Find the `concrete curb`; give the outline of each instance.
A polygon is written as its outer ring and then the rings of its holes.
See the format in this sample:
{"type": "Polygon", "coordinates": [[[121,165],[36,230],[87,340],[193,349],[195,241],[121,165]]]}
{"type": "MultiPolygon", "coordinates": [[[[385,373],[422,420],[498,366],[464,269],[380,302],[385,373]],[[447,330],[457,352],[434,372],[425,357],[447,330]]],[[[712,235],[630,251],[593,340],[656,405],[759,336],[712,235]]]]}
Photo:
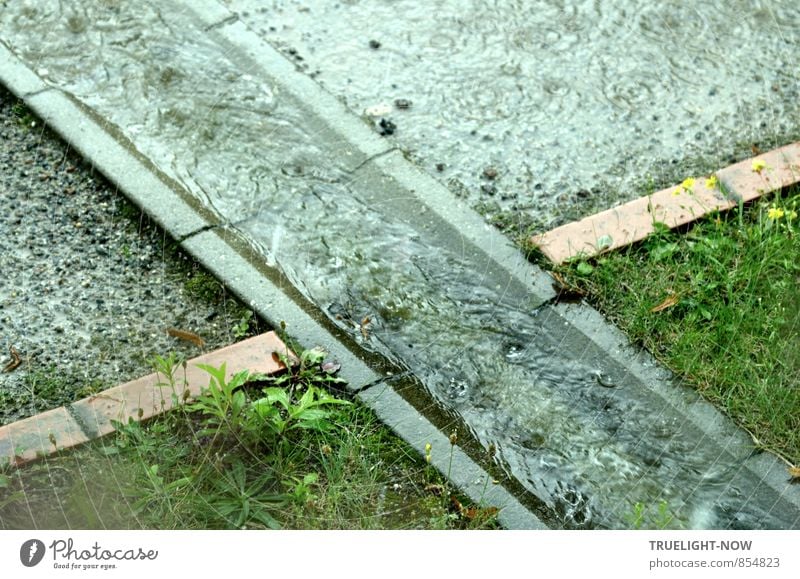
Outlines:
{"type": "Polygon", "coordinates": [[[659,367],[657,362],[648,352],[631,347],[625,335],[617,328],[604,323],[602,316],[595,310],[571,304],[561,304],[553,308],[557,313],[594,343],[609,353],[620,365],[624,365],[633,376],[648,389],[652,396],[669,406],[683,409],[685,420],[700,434],[702,441],[715,445],[723,452],[732,456],[738,464],[740,473],[746,471],[774,491],[776,495],[788,501],[800,509],[800,496],[787,477],[786,466],[779,458],[769,453],[754,453],[753,441],[745,431],[737,427],[718,409],[709,403],[694,389],[668,390],[657,387],[670,372],[659,367]]]}
{"type": "Polygon", "coordinates": [[[45,83],[0,42],[0,81],[22,100],[50,127],[61,136],[121,191],[125,191],[128,198],[151,215],[162,228],[168,231],[178,240],[221,223],[220,218],[161,172],[135,149],[126,139],[115,132],[114,128],[97,116],[89,109],[58,90],[45,83]],[[156,212],[146,210],[156,206],[160,209],[156,212]]]}
{"type": "Polygon", "coordinates": [[[578,256],[588,258],[604,252],[621,248],[644,239],[654,231],[654,222],[661,222],[672,228],[688,224],[716,211],[723,211],[733,208],[740,202],[747,202],[800,182],[800,143],[794,143],[722,169],[714,173],[712,180],[697,178],[674,186],[532,237],[531,242],[556,265],[578,256]]]}
{"type": "Polygon", "coordinates": [[[386,384],[378,384],[358,393],[358,398],[374,410],[381,420],[421,454],[425,454],[426,443],[431,445],[431,464],[446,476],[474,502],[482,506],[492,506],[499,509],[498,519],[505,528],[538,530],[549,529],[545,525],[504,488],[493,483],[489,475],[480,467],[459,447],[451,445],[449,438],[426,419],[412,406],[386,384]]]}
{"type": "Polygon", "coordinates": [[[269,332],[188,360],[182,371],[177,369],[175,389],[166,389],[165,377],[155,373],[111,388],[76,402],[0,427],[0,460],[5,459],[17,467],[42,457],[83,444],[115,432],[114,422],[143,421],[164,413],[198,396],[209,381],[209,375],[197,366],[203,364],[218,367],[225,363],[227,378],[243,370],[271,375],[284,370],[286,366],[273,360],[272,352],[291,353],[274,332],[269,332]]]}

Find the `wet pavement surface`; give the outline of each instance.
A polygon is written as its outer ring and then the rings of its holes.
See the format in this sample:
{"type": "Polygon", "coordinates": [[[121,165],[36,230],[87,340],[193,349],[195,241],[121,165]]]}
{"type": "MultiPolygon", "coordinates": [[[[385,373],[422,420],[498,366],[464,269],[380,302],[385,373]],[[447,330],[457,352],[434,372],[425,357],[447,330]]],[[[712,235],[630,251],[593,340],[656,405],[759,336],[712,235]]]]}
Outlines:
{"type": "Polygon", "coordinates": [[[435,7],[413,0],[392,2],[277,0],[266,5],[258,0],[226,0],[225,4],[247,24],[277,46],[290,59],[358,113],[379,123],[382,118],[396,125],[391,138],[439,180],[512,233],[546,229],[639,196],[645,188],[669,186],[689,175],[711,171],[749,153],[752,143],[766,150],[796,139],[799,113],[797,59],[800,36],[800,14],[794,2],[650,2],[635,0],[610,4],[587,1],[445,0],[435,7]]]}
{"type": "Polygon", "coordinates": [[[171,327],[197,333],[211,349],[236,341],[235,329],[247,311],[223,290],[215,280],[201,276],[192,261],[168,248],[168,240],[86,163],[42,126],[13,95],[0,88],[0,271],[0,358],[4,366],[12,346],[19,354],[22,363],[11,372],[0,373],[0,425],[85,397],[117,384],[152,372],[151,357],[176,352],[191,358],[201,351],[194,345],[169,336],[165,330],[171,327]]]}
{"type": "MultiPolygon", "coordinates": [[[[387,98],[397,131],[374,115],[359,119],[392,139],[374,156],[355,150],[309,107],[240,51],[218,40],[186,9],[145,2],[128,11],[110,2],[72,2],[55,7],[38,2],[10,6],[0,14],[1,36],[15,54],[42,77],[107,118],[141,152],[216,213],[222,223],[246,233],[269,266],[279,268],[303,294],[365,349],[380,353],[413,372],[439,404],[462,417],[483,445],[496,444],[501,465],[554,512],[562,528],[625,527],[636,502],[653,505],[666,501],[678,524],[690,527],[777,528],[797,526],[797,514],[771,491],[753,496],[762,479],[745,465],[749,457],[740,438],[714,439],[690,418],[699,401],[632,348],[610,356],[568,322],[569,307],[549,305],[520,280],[500,277],[497,267],[422,203],[399,205],[390,187],[370,175],[397,143],[417,150],[422,164],[468,202],[514,190],[506,206],[543,223],[558,221],[562,192],[580,199],[581,212],[593,206],[579,191],[619,174],[614,184],[631,195],[635,183],[657,164],[683,159],[707,136],[712,158],[732,154],[737,145],[720,146],[717,139],[757,105],[740,91],[732,102],[721,97],[736,81],[719,78],[720,101],[701,115],[712,86],[695,93],[695,72],[721,66],[709,56],[671,65],[691,68],[684,80],[639,69],[617,79],[612,57],[579,48],[582,44],[604,45],[588,27],[593,15],[565,7],[536,17],[571,18],[563,31],[526,36],[523,7],[513,21],[492,20],[484,9],[451,21],[452,27],[409,19],[410,41],[392,37],[389,15],[374,7],[372,25],[384,27],[365,36],[328,29],[323,38],[348,38],[336,49],[364,51],[363,66],[383,66],[384,77],[362,70],[341,73],[348,56],[328,54],[315,25],[338,26],[347,19],[328,16],[311,25],[302,20],[317,15],[315,7],[244,13],[246,3],[229,2],[254,29],[270,14],[275,39],[303,69],[305,51],[287,31],[296,30],[328,67],[314,75],[357,112],[387,98]],[[486,71],[451,69],[454,88],[438,92],[433,77],[453,51],[474,63],[482,53],[486,71]],[[426,62],[418,79],[390,92],[372,78],[396,79],[390,60],[426,62]],[[565,80],[560,59],[530,69],[548,49],[584,58],[565,80]],[[359,77],[347,86],[376,85],[379,93],[339,92],[331,78],[359,77]],[[654,121],[637,106],[658,96],[664,121],[654,121]],[[417,42],[435,65],[399,50],[417,42]],[[539,78],[536,88],[512,90],[521,76],[539,78]],[[651,367],[647,377],[629,371],[626,358],[651,367]],[[509,28],[514,46],[488,41],[509,28]],[[488,89],[481,72],[506,78],[488,89]],[[586,67],[604,72],[597,78],[579,74],[586,67]],[[422,140],[435,146],[423,152],[422,140]],[[289,14],[293,24],[279,24],[289,14]]],[[[634,32],[622,25],[632,20],[621,13],[602,21],[638,49],[630,62],[647,62],[666,49],[642,42],[665,17],[641,9],[634,32]]],[[[770,105],[768,127],[779,133],[797,102],[765,96],[796,89],[780,65],[752,84],[770,105]]],[[[782,25],[777,13],[768,45],[783,56],[793,45],[791,22],[782,25]]],[[[695,26],[703,16],[689,10],[684,17],[695,26]]],[[[705,55],[710,49],[689,43],[687,49],[705,55]]],[[[680,29],[683,47],[693,31],[680,29]]],[[[714,22],[705,22],[700,31],[716,31],[714,22]]],[[[749,140],[747,124],[736,135],[749,140]]],[[[616,46],[617,61],[628,45],[616,46]]]]}

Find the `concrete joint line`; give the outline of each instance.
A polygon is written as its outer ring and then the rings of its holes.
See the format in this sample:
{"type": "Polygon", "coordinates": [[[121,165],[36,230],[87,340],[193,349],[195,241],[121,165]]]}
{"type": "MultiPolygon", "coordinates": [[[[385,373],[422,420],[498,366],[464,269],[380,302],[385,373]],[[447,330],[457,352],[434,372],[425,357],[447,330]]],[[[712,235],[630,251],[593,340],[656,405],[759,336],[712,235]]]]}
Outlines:
{"type": "MultiPolygon", "coordinates": [[[[39,116],[47,126],[53,130],[84,158],[89,159],[94,167],[164,229],[168,231],[177,239],[181,239],[213,226],[219,222],[211,210],[187,201],[189,194],[181,191],[141,156],[131,144],[112,134],[80,105],[59,89],[42,89],[34,92],[24,99],[27,106],[39,116]]],[[[2,79],[14,94],[23,94],[16,77],[2,79]]]]}
{"type": "Polygon", "coordinates": [[[23,94],[20,97],[26,104],[28,100],[41,94],[46,93],[53,91],[59,91],[55,88],[47,85],[47,87],[23,94]]]}
{"type": "Polygon", "coordinates": [[[308,112],[308,118],[315,119],[320,142],[327,141],[331,149],[336,151],[348,171],[352,171],[370,157],[384,153],[391,149],[392,145],[370,128],[355,115],[338,99],[326,91],[315,81],[297,69],[295,65],[227,10],[216,2],[208,2],[201,0],[176,0],[180,5],[197,19],[203,27],[210,27],[209,36],[217,43],[227,48],[227,52],[233,60],[238,60],[241,69],[265,76],[278,91],[291,98],[300,109],[308,112]],[[220,27],[213,26],[225,20],[227,24],[220,27]]]}
{"type": "MultiPolygon", "coordinates": [[[[339,158],[353,157],[349,169],[353,175],[353,180],[368,179],[373,191],[382,192],[382,200],[414,197],[417,206],[425,208],[438,217],[439,222],[457,233],[455,239],[469,242],[468,250],[479,267],[488,264],[501,279],[513,278],[525,288],[523,292],[534,308],[554,296],[549,277],[525,259],[521,252],[471,210],[460,203],[446,188],[408,161],[394,145],[380,137],[337,99],[325,91],[312,79],[297,71],[293,64],[237,19],[230,19],[230,25],[214,30],[212,35],[217,42],[231,47],[246,63],[245,69],[260,68],[280,89],[294,97],[299,105],[320,121],[320,125],[331,131],[339,158]]],[[[194,13],[206,27],[226,19],[219,5],[198,0],[178,0],[185,9],[194,13]]],[[[439,234],[436,241],[447,242],[446,236],[439,234]]]]}
{"type": "Polygon", "coordinates": [[[271,374],[284,370],[286,366],[274,360],[270,353],[289,350],[274,332],[268,332],[202,355],[187,361],[181,383],[165,384],[157,372],[110,388],[85,398],[0,427],[0,461],[7,460],[11,465],[16,466],[84,444],[116,432],[116,422],[124,424],[131,420],[138,421],[148,420],[180,406],[187,400],[199,396],[208,382],[208,374],[199,367],[203,363],[218,367],[225,363],[228,377],[242,370],[271,374]]]}
{"type": "Polygon", "coordinates": [[[370,192],[369,202],[383,211],[399,217],[419,230],[430,235],[439,245],[472,262],[478,271],[485,271],[500,283],[517,285],[514,295],[520,300],[524,299],[532,310],[556,296],[551,284],[552,278],[527,260],[517,247],[452,194],[449,190],[404,157],[401,151],[388,151],[363,163],[353,175],[353,180],[370,192]]]}
{"type": "Polygon", "coordinates": [[[89,440],[93,440],[99,437],[99,435],[96,429],[92,429],[86,422],[74,406],[70,403],[64,405],[65,411],[78,426],[85,437],[89,440]]]}
{"type": "MultiPolygon", "coordinates": [[[[444,186],[403,157],[402,153],[371,130],[341,102],[321,88],[218,3],[195,0],[178,0],[190,17],[199,18],[212,39],[231,50],[249,69],[258,69],[319,123],[321,139],[340,155],[350,158],[348,168],[354,180],[368,181],[374,202],[407,219],[439,244],[463,257],[501,283],[514,286],[508,298],[534,309],[555,296],[550,277],[528,262],[517,248],[470,209],[462,205],[444,186]]],[[[386,379],[363,359],[358,349],[347,345],[320,321],[322,314],[297,297],[295,289],[265,272],[265,265],[242,249],[241,234],[219,227],[222,223],[208,208],[203,213],[187,201],[194,198],[180,186],[168,185],[165,177],[123,138],[62,92],[48,86],[24,65],[0,41],[0,80],[18,95],[27,95],[28,104],[74,147],[175,238],[212,273],[276,328],[283,319],[289,324],[289,332],[314,345],[324,346],[342,363],[343,375],[351,391],[374,401],[368,394],[386,379]]],[[[592,334],[597,331],[563,315],[578,331],[627,369],[629,362],[614,354],[614,342],[592,334]]],[[[637,367],[630,372],[648,388],[647,375],[637,367]]],[[[601,333],[611,331],[603,319],[601,333]]],[[[414,420],[427,422],[416,410],[414,420]]]]}
{"type": "Polygon", "coordinates": [[[214,230],[221,227],[225,227],[226,224],[208,224],[197,229],[179,238],[176,238],[175,241],[180,244],[189,239],[195,236],[205,232],[214,230]]]}
{"type": "Polygon", "coordinates": [[[73,148],[92,163],[105,177],[175,237],[180,239],[220,221],[213,210],[203,206],[192,196],[158,169],[114,126],[107,123],[94,111],[68,93],[47,84],[17,58],[4,42],[0,41],[0,81],[42,119],[44,123],[57,133],[73,148]]]}
{"type": "Polygon", "coordinates": [[[351,171],[354,175],[358,173],[361,169],[367,165],[373,163],[377,159],[384,156],[394,152],[400,152],[399,147],[393,146],[386,150],[372,155],[363,161],[358,165],[351,171]]]}

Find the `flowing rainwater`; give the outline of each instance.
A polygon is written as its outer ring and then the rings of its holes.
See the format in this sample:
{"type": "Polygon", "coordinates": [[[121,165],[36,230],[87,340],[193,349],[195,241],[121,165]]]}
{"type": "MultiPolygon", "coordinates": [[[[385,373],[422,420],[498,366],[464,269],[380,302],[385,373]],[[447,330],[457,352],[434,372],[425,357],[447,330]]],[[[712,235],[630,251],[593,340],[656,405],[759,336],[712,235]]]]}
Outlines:
{"type": "MultiPolygon", "coordinates": [[[[697,398],[677,386],[664,393],[649,389],[563,318],[569,306],[543,304],[518,281],[499,278],[491,266],[458,249],[458,237],[443,248],[436,231],[414,225],[426,221],[424,204],[414,216],[399,215],[347,157],[331,151],[328,138],[292,96],[281,93],[270,79],[206,35],[190,13],[155,2],[140,2],[132,11],[113,2],[68,0],[55,4],[35,1],[8,4],[0,13],[2,40],[40,75],[109,119],[140,151],[233,226],[247,234],[271,266],[281,268],[293,283],[335,322],[368,349],[377,351],[412,371],[441,405],[459,414],[483,444],[496,443],[501,464],[556,514],[565,528],[625,527],[636,502],[653,505],[664,499],[682,525],[703,527],[782,528],[797,522],[782,519],[780,504],[750,500],[755,481],[739,468],[745,456],[728,453],[674,408],[691,407],[697,398]]],[[[694,84],[697,70],[717,70],[717,55],[690,42],[712,27],[713,7],[704,15],[691,8],[669,29],[682,35],[671,47],[687,51],[691,60],[639,37],[658,39],[663,26],[654,7],[594,19],[577,8],[556,5],[532,19],[526,2],[493,8],[481,2],[443,29],[438,15],[427,24],[407,1],[366,8],[356,21],[371,23],[381,31],[385,49],[400,44],[402,27],[387,21],[396,10],[405,10],[410,36],[428,35],[419,59],[432,59],[413,85],[418,127],[438,127],[442,131],[409,130],[414,146],[431,143],[424,162],[445,160],[455,178],[478,188],[464,172],[476,167],[475,131],[497,136],[483,142],[521,191],[507,206],[554,219],[559,201],[552,191],[589,188],[599,174],[625,174],[615,184],[643,178],[649,166],[633,159],[674,158],[687,141],[681,135],[739,110],[742,94],[706,107],[708,90],[728,91],[730,70],[722,70],[702,95],[671,88],[679,79],[661,77],[651,60],[675,62],[675,72],[694,84]],[[481,85],[481,66],[491,67],[496,82],[458,98],[460,84],[481,85]],[[633,53],[608,51],[615,30],[623,40],[638,37],[633,53]],[[600,105],[606,117],[600,128],[587,129],[596,113],[586,103],[600,105]],[[645,119],[663,114],[652,134],[645,119]],[[493,22],[494,37],[481,31],[484,22],[493,22]],[[661,140],[667,125],[678,132],[661,140]],[[537,91],[519,85],[527,77],[537,91]],[[445,108],[430,103],[449,98],[445,108]]],[[[365,88],[377,77],[331,67],[320,76],[337,91],[352,80],[354,109],[368,103],[365,88]]],[[[778,45],[792,30],[792,11],[774,8],[775,30],[763,32],[778,45]]],[[[324,62],[336,62],[335,52],[319,36],[311,42],[324,62]]],[[[301,36],[315,8],[292,15],[295,36],[301,36]]],[[[779,66],[762,74],[756,88],[785,78],[779,66]]],[[[788,99],[779,105],[796,113],[797,104],[788,99]]],[[[340,36],[344,21],[328,18],[340,36]]],[[[737,26],[756,26],[758,20],[743,19],[737,26]]],[[[349,50],[345,40],[336,50],[349,50]]]]}

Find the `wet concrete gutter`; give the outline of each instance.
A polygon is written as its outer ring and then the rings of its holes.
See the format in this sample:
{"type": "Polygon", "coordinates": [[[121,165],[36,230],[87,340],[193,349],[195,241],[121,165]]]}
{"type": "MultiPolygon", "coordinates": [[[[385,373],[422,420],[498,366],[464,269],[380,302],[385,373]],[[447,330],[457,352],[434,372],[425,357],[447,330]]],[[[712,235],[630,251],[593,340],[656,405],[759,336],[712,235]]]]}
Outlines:
{"type": "MultiPolygon", "coordinates": [[[[182,240],[181,246],[259,314],[277,328],[284,321],[292,334],[308,347],[320,345],[342,364],[340,375],[359,398],[371,408],[399,435],[422,454],[427,443],[438,449],[450,449],[449,439],[382,380],[393,366],[364,353],[373,363],[369,364],[352,352],[354,348],[345,336],[336,336],[319,320],[325,316],[311,316],[315,308],[303,300],[284,278],[257,261],[244,238],[236,230],[219,229],[220,219],[203,207],[116,134],[92,110],[78,104],[68,96],[44,83],[0,43],[0,81],[20,98],[39,116],[176,240],[182,240]]],[[[431,463],[443,473],[453,468],[452,480],[473,500],[500,507],[499,521],[508,529],[543,529],[548,528],[503,487],[492,484],[484,488],[491,475],[457,448],[450,463],[449,452],[440,451],[433,455],[431,463]]],[[[68,422],[66,418],[57,424],[56,432],[66,431],[68,422]]],[[[343,126],[348,126],[343,113],[343,126]]]]}
{"type": "MultiPolygon", "coordinates": [[[[293,100],[313,130],[317,146],[343,166],[348,186],[358,190],[368,204],[418,234],[430,245],[456,256],[463,268],[492,286],[493,307],[525,307],[520,325],[526,331],[535,322],[535,331],[553,337],[550,356],[558,363],[557,351],[580,362],[579,371],[600,366],[620,388],[583,390],[584,383],[570,383],[589,405],[619,406],[610,418],[598,410],[585,425],[552,424],[546,434],[568,439],[568,430],[580,427],[599,437],[606,429],[631,430],[625,452],[658,463],[665,450],[646,447],[642,431],[663,429],[663,436],[679,438],[687,453],[700,449],[696,467],[702,470],[696,488],[717,477],[702,489],[705,495],[728,492],[733,480],[750,496],[736,497],[729,509],[751,508],[741,525],[755,524],[759,516],[775,516],[766,525],[796,526],[800,517],[800,494],[786,483],[782,463],[767,454],[753,455],[749,439],[697,396],[671,384],[670,377],[645,354],[636,351],[590,307],[551,304],[554,293],[547,276],[524,259],[509,241],[483,222],[448,191],[380,139],[366,125],[218,5],[184,1],[186,19],[198,19],[208,35],[249,74],[264,77],[293,100]],[[624,424],[633,411],[648,414],[652,424],[624,424]]],[[[389,360],[354,340],[296,288],[292,280],[266,262],[247,218],[238,223],[201,203],[177,181],[163,174],[105,119],[39,79],[6,48],[0,44],[0,80],[153,217],[195,257],[256,311],[275,325],[283,321],[304,346],[322,345],[342,362],[343,375],[352,389],[404,438],[422,453],[425,443],[447,450],[448,439],[385,379],[405,375],[408,369],[394,358],[389,360]]],[[[559,517],[577,527],[591,521],[591,513],[609,505],[592,505],[580,489],[560,480],[558,472],[540,482],[541,471],[553,470],[553,465],[538,462],[541,442],[525,439],[517,443],[532,452],[503,455],[510,471],[534,497],[559,513],[559,517]]],[[[542,392],[505,392],[490,401],[498,413],[478,413],[461,404],[453,409],[469,427],[488,434],[486,440],[507,430],[521,433],[532,430],[537,416],[524,402],[542,392]]],[[[489,487],[503,510],[500,521],[509,528],[540,528],[543,523],[500,486],[489,487]]],[[[474,500],[483,493],[474,483],[486,478],[471,458],[459,452],[454,477],[474,500]]],[[[617,464],[598,454],[600,483],[610,483],[617,464]]],[[[714,524],[698,507],[692,516],[693,525],[714,524]]],[[[433,454],[438,469],[447,471],[446,451],[433,454]]],[[[560,468],[568,468],[575,456],[565,454],[560,468]]],[[[586,453],[592,449],[580,447],[565,452],[586,453]]],[[[513,357],[513,351],[492,355],[513,357]]],[[[436,373],[419,378],[436,379],[436,373]]],[[[545,364],[538,372],[550,372],[545,364]]],[[[431,402],[419,406],[435,408],[431,402]]]]}

